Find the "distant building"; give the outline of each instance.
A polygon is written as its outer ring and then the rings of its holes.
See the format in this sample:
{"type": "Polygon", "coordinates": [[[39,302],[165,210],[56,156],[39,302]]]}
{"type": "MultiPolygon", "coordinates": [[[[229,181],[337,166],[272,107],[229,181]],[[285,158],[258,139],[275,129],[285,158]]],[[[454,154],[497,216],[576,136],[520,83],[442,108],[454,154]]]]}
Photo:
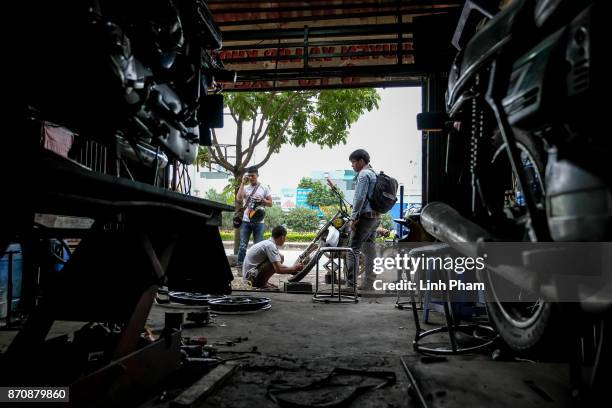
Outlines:
{"type": "Polygon", "coordinates": [[[278,207],[280,207],[282,203],[282,196],[275,194],[272,195],[272,200],[273,206],[278,207]]]}
{"type": "Polygon", "coordinates": [[[283,211],[288,211],[291,209],[296,208],[296,188],[282,188],[281,193],[280,206],[283,211]]]}

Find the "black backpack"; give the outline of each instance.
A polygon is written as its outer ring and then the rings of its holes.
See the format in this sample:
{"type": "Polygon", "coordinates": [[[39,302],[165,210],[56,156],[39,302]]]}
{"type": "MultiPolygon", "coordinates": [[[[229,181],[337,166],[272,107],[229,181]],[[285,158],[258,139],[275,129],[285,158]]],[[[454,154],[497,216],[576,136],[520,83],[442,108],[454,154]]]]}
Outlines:
{"type": "Polygon", "coordinates": [[[377,176],[373,191],[372,196],[368,198],[372,210],[383,214],[388,212],[395,204],[397,200],[397,196],[398,184],[397,180],[385,174],[381,171],[377,176]]]}

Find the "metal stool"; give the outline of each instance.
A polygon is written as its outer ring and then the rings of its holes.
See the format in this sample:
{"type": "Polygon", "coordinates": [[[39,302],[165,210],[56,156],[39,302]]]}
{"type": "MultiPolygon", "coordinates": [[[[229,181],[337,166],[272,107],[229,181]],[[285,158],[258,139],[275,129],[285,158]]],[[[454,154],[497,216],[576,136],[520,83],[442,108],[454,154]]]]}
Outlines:
{"type": "Polygon", "coordinates": [[[318,250],[316,254],[316,273],[315,292],[313,297],[313,301],[327,303],[357,303],[358,299],[356,277],[356,272],[353,284],[353,294],[342,294],[342,260],[341,254],[345,253],[353,257],[353,261],[354,268],[358,268],[358,260],[352,248],[344,247],[325,247],[318,250]],[[335,257],[338,261],[338,268],[331,267],[331,293],[319,293],[319,262],[320,258],[325,252],[333,263],[335,257]],[[336,294],[335,287],[336,275],[338,279],[338,288],[336,294]]]}
{"type": "MultiPolygon", "coordinates": [[[[447,286],[444,291],[443,308],[445,317],[446,325],[441,327],[428,330],[423,330],[420,325],[415,296],[413,290],[410,293],[412,308],[416,331],[413,343],[413,347],[415,351],[428,354],[448,355],[457,354],[468,353],[482,349],[492,344],[498,337],[496,331],[491,327],[480,323],[456,324],[450,297],[450,291],[447,286]],[[479,340],[479,344],[467,347],[460,347],[457,342],[456,336],[456,332],[465,332],[479,330],[491,335],[491,338],[482,338],[469,334],[472,337],[479,340]],[[422,339],[437,333],[444,333],[448,333],[450,345],[450,348],[435,348],[424,346],[419,343],[422,339]]],[[[430,256],[441,256],[448,255],[452,250],[447,244],[436,244],[414,249],[410,251],[410,255],[417,256],[424,253],[430,256]]],[[[450,280],[450,270],[445,270],[446,274],[445,278],[447,282],[450,280]]],[[[415,273],[415,280],[418,278],[415,273]]]]}
{"type": "MultiPolygon", "coordinates": [[[[396,309],[403,310],[412,310],[412,299],[409,294],[409,300],[402,300],[402,290],[398,289],[396,291],[396,300],[394,305],[396,309]]],[[[408,274],[401,276],[405,273],[398,269],[397,274],[397,282],[402,282],[404,276],[407,278],[404,280],[412,280],[408,274]]],[[[409,290],[407,291],[414,295],[414,292],[418,292],[418,298],[420,299],[415,302],[421,305],[418,309],[423,309],[423,299],[418,290],[413,291],[409,290]]]]}

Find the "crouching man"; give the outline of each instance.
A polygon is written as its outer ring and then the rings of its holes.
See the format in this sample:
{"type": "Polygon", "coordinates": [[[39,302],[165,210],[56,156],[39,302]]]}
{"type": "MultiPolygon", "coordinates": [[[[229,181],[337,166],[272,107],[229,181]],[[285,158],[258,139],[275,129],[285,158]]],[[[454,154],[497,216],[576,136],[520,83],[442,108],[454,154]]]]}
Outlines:
{"type": "Polygon", "coordinates": [[[260,288],[273,288],[277,287],[267,282],[275,273],[282,274],[294,274],[303,269],[302,263],[297,263],[290,267],[282,264],[284,258],[279,252],[279,248],[284,245],[286,239],[287,231],[283,226],[275,226],[272,231],[272,236],[270,239],[261,241],[253,245],[247,252],[243,264],[242,270],[244,279],[249,281],[253,287],[260,288]]]}

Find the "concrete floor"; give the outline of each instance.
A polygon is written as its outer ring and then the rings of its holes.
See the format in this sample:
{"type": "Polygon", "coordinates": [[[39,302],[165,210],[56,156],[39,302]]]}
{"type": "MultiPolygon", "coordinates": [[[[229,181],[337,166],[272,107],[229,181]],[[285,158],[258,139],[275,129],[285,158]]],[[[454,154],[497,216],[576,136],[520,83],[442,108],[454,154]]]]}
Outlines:
{"type": "MultiPolygon", "coordinates": [[[[313,303],[311,295],[276,293],[234,293],[268,297],[272,300],[272,306],[269,310],[247,315],[217,315],[211,325],[195,329],[184,329],[183,336],[207,336],[210,343],[228,340],[238,337],[249,337],[248,341],[235,347],[248,348],[255,346],[263,353],[283,356],[290,355],[308,358],[348,355],[370,354],[396,356],[405,354],[412,349],[411,343],[414,327],[411,312],[395,309],[393,298],[361,298],[357,304],[329,304],[313,303]]],[[[148,323],[151,327],[157,329],[163,326],[164,314],[168,309],[156,305],[150,315],[148,323]]]]}
{"type": "MultiPolygon", "coordinates": [[[[356,304],[331,304],[313,303],[311,295],[277,293],[235,292],[235,295],[265,296],[272,300],[272,306],[269,310],[247,315],[216,315],[209,325],[195,328],[184,328],[183,337],[207,337],[207,343],[223,353],[222,357],[248,357],[239,361],[240,367],[217,391],[197,403],[193,407],[279,407],[266,394],[271,385],[292,386],[305,385],[326,377],[334,368],[394,372],[396,380],[394,384],[358,395],[348,407],[419,407],[399,357],[406,357],[428,395],[432,407],[463,407],[466,400],[473,406],[536,407],[552,405],[538,396],[542,392],[523,386],[529,381],[539,384],[550,395],[564,395],[563,385],[567,382],[558,373],[567,371],[565,366],[548,369],[545,376],[524,377],[537,374],[538,364],[491,362],[490,350],[468,357],[451,356],[446,359],[437,360],[435,365],[413,352],[414,323],[411,311],[395,309],[393,297],[364,297],[356,304]],[[482,384],[480,392],[473,397],[473,384],[482,384]],[[504,404],[490,404],[497,396],[504,399],[504,404]],[[517,385],[508,390],[503,386],[511,380],[517,385]],[[469,366],[472,373],[468,378],[461,375],[469,366]],[[227,346],[228,341],[236,343],[227,346]]],[[[308,391],[298,398],[304,406],[312,405],[318,401],[338,401],[348,396],[354,388],[353,384],[363,384],[373,380],[357,376],[344,381],[348,385],[324,390],[323,394],[308,391]]],[[[182,388],[161,388],[142,408],[170,408],[169,401],[181,392],[182,388]]],[[[178,311],[155,304],[146,324],[154,333],[163,329],[165,311],[178,311]]],[[[77,329],[81,323],[59,322],[52,330],[53,335],[77,329]]],[[[0,332],[0,351],[9,343],[14,332],[0,332]]],[[[442,316],[432,311],[431,320],[441,322],[442,316]]],[[[433,341],[444,341],[445,336],[433,341]]]]}
{"type": "MultiPolygon", "coordinates": [[[[250,351],[255,347],[261,354],[243,361],[243,368],[229,380],[223,388],[203,402],[201,406],[230,407],[273,407],[278,406],[266,397],[266,386],[281,381],[292,384],[303,384],[325,376],[335,367],[396,372],[397,384],[359,396],[351,406],[402,407],[414,406],[407,401],[408,381],[400,363],[400,355],[413,354],[411,342],[414,331],[413,319],[410,312],[396,309],[393,298],[361,298],[357,304],[329,304],[313,303],[310,295],[275,293],[250,293],[254,296],[265,296],[271,298],[273,306],[269,310],[247,315],[217,315],[212,324],[199,328],[183,329],[183,335],[187,337],[206,336],[209,344],[215,345],[240,337],[249,339],[232,346],[217,346],[220,351],[250,351]]],[[[148,326],[156,330],[162,329],[166,308],[156,305],[149,316],[148,326]]],[[[147,406],[163,406],[154,403],[147,406]]]]}

